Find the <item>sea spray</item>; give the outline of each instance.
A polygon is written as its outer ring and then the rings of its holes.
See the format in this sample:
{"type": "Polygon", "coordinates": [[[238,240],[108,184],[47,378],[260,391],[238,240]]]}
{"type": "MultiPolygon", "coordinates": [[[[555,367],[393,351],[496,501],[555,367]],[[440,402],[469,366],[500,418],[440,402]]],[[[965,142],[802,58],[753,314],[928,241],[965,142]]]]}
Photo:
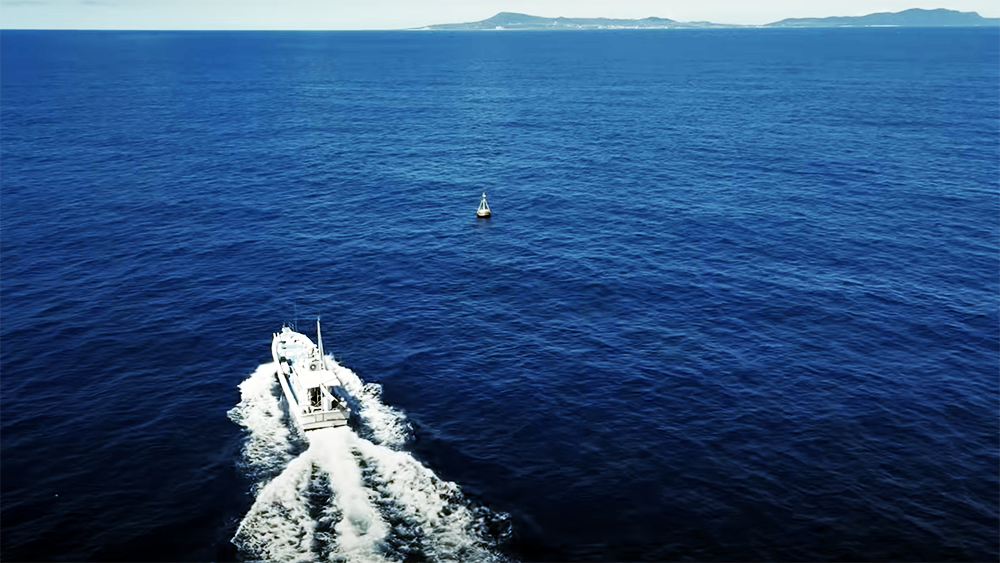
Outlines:
{"type": "Polygon", "coordinates": [[[327,356],[328,362],[339,379],[345,383],[346,390],[358,401],[360,408],[358,414],[362,423],[359,429],[364,437],[369,439],[374,443],[395,449],[402,447],[410,437],[412,430],[402,413],[381,401],[382,386],[375,383],[363,383],[353,371],[336,363],[331,356],[327,356]]]}
{"type": "Polygon", "coordinates": [[[353,451],[357,438],[348,427],[322,429],[311,433],[309,454],[315,467],[329,476],[334,501],[341,518],[334,526],[337,544],[336,554],[347,561],[380,561],[388,528],[369,496],[375,493],[363,486],[359,467],[354,458],[353,451]]]}
{"type": "MultiPolygon", "coordinates": [[[[426,559],[434,561],[490,561],[499,559],[488,547],[485,522],[464,502],[458,485],[441,479],[407,452],[393,450],[358,439],[358,448],[361,459],[374,470],[373,487],[392,498],[401,520],[407,523],[416,536],[430,540],[421,542],[421,550],[426,559]]],[[[503,516],[493,514],[493,519],[500,520],[503,516]]]]}
{"type": "Polygon", "coordinates": [[[259,487],[277,476],[304,447],[304,441],[290,430],[287,414],[282,408],[277,395],[278,384],[275,377],[276,363],[266,363],[257,368],[249,377],[240,384],[241,400],[239,404],[228,412],[230,419],[244,427],[247,433],[243,448],[243,456],[242,465],[259,487]]]}
{"type": "Polygon", "coordinates": [[[307,494],[312,475],[312,462],[306,454],[292,460],[279,475],[261,487],[251,508],[240,524],[233,541],[240,550],[257,558],[272,561],[309,561],[313,559],[313,545],[315,522],[310,514],[307,494]]]}

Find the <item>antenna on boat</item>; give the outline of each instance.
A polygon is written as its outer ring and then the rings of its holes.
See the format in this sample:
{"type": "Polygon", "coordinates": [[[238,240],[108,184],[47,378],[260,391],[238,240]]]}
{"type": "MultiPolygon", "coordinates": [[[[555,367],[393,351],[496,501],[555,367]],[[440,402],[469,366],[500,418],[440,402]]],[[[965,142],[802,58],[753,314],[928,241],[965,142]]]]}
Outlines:
{"type": "MultiPolygon", "coordinates": [[[[320,317],[317,315],[317,341],[321,368],[324,372],[328,370],[328,368],[323,347],[320,323],[320,317]]],[[[323,382],[323,376],[321,372],[318,379],[321,396],[321,402],[322,400],[322,394],[326,387],[323,382]]],[[[330,394],[328,390],[326,394],[330,394]]]]}
{"type": "Polygon", "coordinates": [[[320,358],[322,363],[323,367],[326,368],[326,364],[322,341],[320,323],[320,318],[318,315],[317,320],[317,340],[319,351],[320,358]]]}

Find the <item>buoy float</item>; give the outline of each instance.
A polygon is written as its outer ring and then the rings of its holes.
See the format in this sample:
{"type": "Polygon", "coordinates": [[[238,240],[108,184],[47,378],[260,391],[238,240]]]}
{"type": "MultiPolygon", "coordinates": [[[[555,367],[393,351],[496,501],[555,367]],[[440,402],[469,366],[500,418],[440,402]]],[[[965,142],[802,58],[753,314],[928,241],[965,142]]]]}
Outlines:
{"type": "Polygon", "coordinates": [[[490,217],[491,213],[490,209],[487,202],[486,194],[484,190],[476,213],[478,218],[486,218],[490,217]]]}

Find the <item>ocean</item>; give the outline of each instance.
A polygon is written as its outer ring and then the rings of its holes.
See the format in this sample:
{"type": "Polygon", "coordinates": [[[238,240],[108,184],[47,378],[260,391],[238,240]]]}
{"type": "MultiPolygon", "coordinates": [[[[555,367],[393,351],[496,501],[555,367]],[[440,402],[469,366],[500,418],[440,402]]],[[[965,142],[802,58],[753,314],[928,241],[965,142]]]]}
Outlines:
{"type": "Polygon", "coordinates": [[[3,561],[995,561],[1000,559],[1000,291],[1000,30],[864,28],[525,32],[142,32],[3,31],[0,38],[0,429],[3,561]],[[363,408],[357,426],[303,437],[289,428],[272,375],[270,336],[288,322],[311,335],[321,317],[325,347],[352,382],[363,408]],[[474,217],[483,190],[494,212],[489,220],[474,217]]]}

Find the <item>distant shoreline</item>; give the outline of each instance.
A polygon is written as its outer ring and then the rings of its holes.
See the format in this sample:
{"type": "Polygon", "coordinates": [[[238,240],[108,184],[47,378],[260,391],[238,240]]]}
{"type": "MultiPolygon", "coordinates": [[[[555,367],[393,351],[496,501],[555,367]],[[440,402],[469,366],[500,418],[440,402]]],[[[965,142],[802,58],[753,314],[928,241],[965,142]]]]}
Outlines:
{"type": "Polygon", "coordinates": [[[665,32],[730,31],[745,30],[749,31],[762,30],[777,31],[781,30],[852,29],[908,29],[917,30],[944,29],[959,30],[1000,29],[1000,25],[996,26],[913,26],[889,25],[827,26],[739,26],[735,25],[706,28],[639,28],[585,29],[575,30],[538,28],[524,29],[453,29],[413,28],[349,29],[167,29],[133,28],[108,29],[100,28],[0,28],[1,32],[71,32],[90,33],[113,32],[174,33],[352,33],[406,33],[429,32],[477,32],[481,33],[520,32],[542,32],[565,33],[586,31],[593,32],[615,32],[632,31],[665,32]]]}
{"type": "Polygon", "coordinates": [[[862,16],[838,16],[818,18],[791,18],[761,25],[721,24],[712,22],[681,22],[665,18],[653,17],[637,19],[544,17],[517,13],[501,12],[490,18],[475,22],[431,25],[412,29],[422,31],[451,31],[464,30],[487,31],[524,31],[537,30],[568,31],[591,30],[647,30],[706,29],[811,28],[912,27],[923,28],[1000,27],[1000,18],[985,18],[974,12],[962,12],[944,9],[911,9],[895,13],[875,13],[862,16]]]}

